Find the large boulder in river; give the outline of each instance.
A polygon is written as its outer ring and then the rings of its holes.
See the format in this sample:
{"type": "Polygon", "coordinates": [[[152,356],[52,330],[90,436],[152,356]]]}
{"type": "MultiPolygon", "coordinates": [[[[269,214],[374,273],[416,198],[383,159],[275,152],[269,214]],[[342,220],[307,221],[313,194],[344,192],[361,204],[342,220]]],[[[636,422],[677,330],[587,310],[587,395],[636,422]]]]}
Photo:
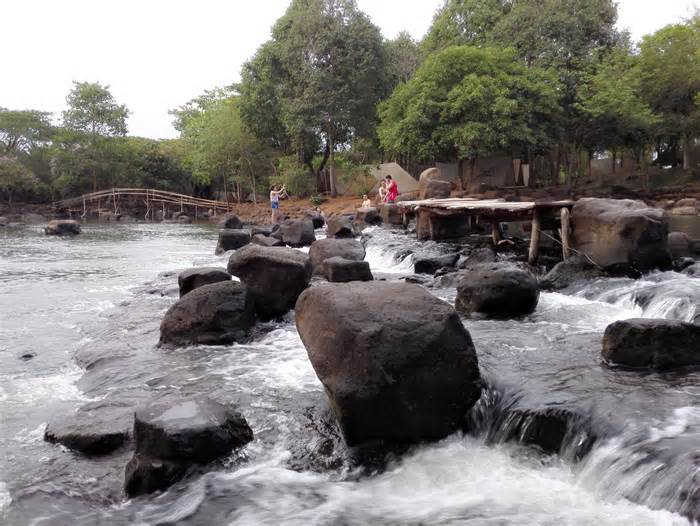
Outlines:
{"type": "Polygon", "coordinates": [[[378,206],[382,220],[385,225],[403,225],[404,221],[404,209],[395,204],[384,203],[378,206]]]}
{"type": "Polygon", "coordinates": [[[251,239],[251,236],[249,232],[245,230],[227,229],[219,230],[219,237],[216,249],[215,250],[215,254],[219,255],[225,253],[226,251],[238,249],[250,243],[251,239]]]}
{"type": "Polygon", "coordinates": [[[344,238],[350,238],[358,236],[359,234],[353,222],[353,218],[345,215],[337,215],[327,219],[327,237],[344,238]]]}
{"type": "Polygon", "coordinates": [[[360,261],[364,260],[366,253],[365,248],[361,242],[354,239],[339,239],[331,237],[315,241],[311,246],[309,251],[309,255],[314,274],[319,275],[324,273],[323,264],[325,260],[337,256],[349,260],[360,261]]]}
{"type": "Polygon", "coordinates": [[[425,189],[424,194],[424,199],[440,199],[449,198],[451,193],[452,188],[452,184],[448,181],[433,179],[428,182],[425,189]]]}
{"type": "Polygon", "coordinates": [[[320,211],[316,210],[308,210],[304,212],[304,218],[311,220],[313,225],[314,229],[322,228],[325,223],[325,219],[323,215],[320,211]]]}
{"type": "Polygon", "coordinates": [[[223,268],[215,267],[198,267],[185,270],[178,275],[178,284],[180,297],[197,288],[208,284],[231,280],[231,276],[223,268]]]}
{"type": "Polygon", "coordinates": [[[665,369],[693,365],[700,365],[700,326],[678,320],[656,319],[629,319],[611,323],[604,332],[602,356],[607,362],[634,367],[647,367],[657,369],[665,369]]]}
{"type": "Polygon", "coordinates": [[[426,191],[429,183],[434,180],[440,180],[441,176],[440,170],[436,167],[432,167],[423,171],[419,176],[419,199],[426,199],[426,191]]]}
{"type": "Polygon", "coordinates": [[[323,273],[328,281],[333,282],[368,281],[374,280],[371,272],[369,262],[355,260],[351,260],[336,256],[324,260],[323,265],[323,273]]]}
{"type": "Polygon", "coordinates": [[[432,256],[414,257],[414,272],[418,274],[433,274],[438,270],[444,267],[450,268],[455,266],[459,258],[459,253],[452,253],[454,254],[449,254],[437,256],[432,256]]]}
{"type": "Polygon", "coordinates": [[[496,263],[475,265],[464,271],[460,271],[458,275],[457,294],[455,306],[458,311],[469,314],[478,313],[493,318],[501,319],[517,317],[532,313],[536,308],[539,297],[539,287],[536,278],[528,272],[512,264],[500,264],[496,263]]]}
{"type": "Polygon", "coordinates": [[[283,247],[287,245],[282,240],[275,237],[263,235],[264,234],[254,234],[252,237],[251,242],[257,245],[269,247],[283,247]]]}
{"type": "Polygon", "coordinates": [[[205,344],[210,345],[227,344],[244,340],[255,322],[253,298],[244,285],[234,281],[224,281],[201,286],[185,295],[167,311],[160,325],[160,343],[181,345],[196,344],[205,344]]]}
{"type": "Polygon", "coordinates": [[[248,245],[234,253],[230,258],[227,269],[229,273],[237,277],[245,284],[253,298],[256,312],[261,319],[270,319],[284,314],[293,308],[298,297],[309,284],[312,274],[311,262],[308,255],[300,251],[286,247],[265,247],[254,245],[248,245]]]}
{"type": "Polygon", "coordinates": [[[377,440],[390,442],[409,443],[442,438],[463,426],[468,411],[479,398],[481,387],[477,358],[471,338],[453,308],[417,285],[405,283],[373,282],[355,282],[343,284],[326,284],[308,289],[300,297],[296,306],[296,324],[312,365],[325,390],[347,442],[350,446],[377,440]]]}
{"type": "Polygon", "coordinates": [[[45,228],[45,234],[50,235],[69,236],[76,235],[81,233],[81,226],[79,222],[74,220],[51,220],[45,228]]]}
{"type": "Polygon", "coordinates": [[[218,229],[228,229],[239,230],[243,229],[243,224],[241,220],[235,215],[231,214],[226,214],[218,223],[218,229]]]}
{"type": "Polygon", "coordinates": [[[572,242],[575,249],[591,258],[600,267],[626,268],[634,271],[645,272],[655,268],[669,268],[670,259],[667,249],[668,224],[665,212],[661,209],[651,208],[641,201],[591,198],[584,198],[577,201],[573,207],[571,215],[572,229],[572,242]]]}
{"type": "Polygon", "coordinates": [[[208,399],[187,399],[179,401],[155,403],[135,412],[133,432],[136,448],[134,457],[127,466],[125,477],[125,492],[131,497],[164,489],[184,476],[190,466],[206,464],[229,454],[235,449],[241,447],[253,439],[253,433],[244,417],[235,410],[208,399]]]}
{"type": "Polygon", "coordinates": [[[691,241],[687,234],[680,232],[672,232],[668,234],[667,243],[669,252],[672,259],[677,259],[682,257],[686,257],[690,255],[690,245],[691,241]]]}
{"type": "Polygon", "coordinates": [[[379,213],[378,208],[374,207],[369,207],[365,208],[363,207],[356,210],[355,218],[355,222],[359,224],[373,225],[377,225],[382,223],[382,219],[379,213]]]}
{"type": "Polygon", "coordinates": [[[298,247],[309,246],[316,240],[313,223],[310,219],[300,219],[294,220],[290,219],[281,223],[280,228],[281,240],[286,244],[292,247],[298,247]]]}

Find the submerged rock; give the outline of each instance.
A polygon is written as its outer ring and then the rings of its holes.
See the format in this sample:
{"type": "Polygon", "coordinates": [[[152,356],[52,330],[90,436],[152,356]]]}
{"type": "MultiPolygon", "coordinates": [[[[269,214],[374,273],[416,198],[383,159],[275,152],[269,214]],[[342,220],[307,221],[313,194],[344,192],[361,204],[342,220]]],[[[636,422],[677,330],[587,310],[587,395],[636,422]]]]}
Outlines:
{"type": "Polygon", "coordinates": [[[572,241],[574,248],[588,256],[601,268],[626,266],[636,271],[644,272],[657,268],[665,269],[670,267],[670,259],[667,249],[668,222],[665,212],[661,209],[651,208],[641,201],[610,199],[584,198],[576,201],[571,213],[572,231],[572,241]]]}
{"type": "Polygon", "coordinates": [[[327,220],[327,238],[350,238],[357,237],[359,234],[356,229],[351,217],[344,215],[338,215],[332,217],[327,220]]]}
{"type": "Polygon", "coordinates": [[[109,454],[119,448],[130,439],[133,419],[130,413],[122,409],[118,411],[79,411],[71,415],[50,422],[47,426],[44,433],[44,440],[53,443],[59,443],[70,449],[92,456],[109,454]]]}
{"type": "Polygon", "coordinates": [[[309,219],[301,219],[299,220],[287,220],[280,224],[280,228],[281,240],[286,244],[292,247],[298,247],[309,246],[316,240],[315,236],[313,222],[309,219]]]}
{"type": "Polygon", "coordinates": [[[185,295],[167,311],[160,325],[160,343],[181,345],[196,344],[206,344],[210,345],[227,344],[244,340],[255,322],[253,300],[248,290],[241,283],[232,281],[224,281],[201,286],[185,295]]]}
{"type": "Polygon", "coordinates": [[[464,313],[479,313],[494,318],[512,318],[529,314],[535,310],[539,297],[539,287],[536,279],[528,272],[511,264],[481,264],[459,272],[457,288],[456,309],[464,313]]]}
{"type": "Polygon", "coordinates": [[[235,410],[208,399],[187,399],[173,403],[165,402],[152,404],[136,412],[133,431],[136,448],[135,455],[127,466],[125,476],[125,491],[130,496],[148,493],[166,488],[184,476],[192,465],[203,465],[225,456],[253,439],[253,433],[244,417],[235,410]]]}
{"type": "Polygon", "coordinates": [[[179,293],[180,297],[197,288],[208,284],[231,280],[231,276],[223,268],[215,267],[198,267],[185,270],[179,274],[178,279],[179,293]]]}
{"type": "Polygon", "coordinates": [[[557,263],[540,281],[540,287],[545,290],[559,290],[578,282],[594,280],[606,276],[606,273],[597,267],[589,260],[582,256],[574,256],[564,261],[557,263]]]}
{"type": "Polygon", "coordinates": [[[45,234],[50,235],[69,236],[81,234],[81,226],[79,222],[74,220],[51,220],[45,228],[45,234]]]}
{"type": "Polygon", "coordinates": [[[214,253],[218,255],[230,250],[236,250],[250,243],[251,239],[250,233],[245,230],[225,229],[219,231],[219,237],[217,246],[214,253]]]}
{"type": "Polygon", "coordinates": [[[603,338],[603,358],[610,363],[635,367],[641,367],[657,369],[667,369],[700,364],[700,326],[678,320],[656,319],[640,319],[617,321],[607,326],[603,338]]]}
{"type": "Polygon", "coordinates": [[[354,239],[346,239],[326,238],[314,242],[311,246],[309,252],[309,256],[312,266],[314,274],[321,275],[324,271],[323,264],[326,259],[337,256],[348,260],[359,261],[364,260],[366,253],[365,247],[361,242],[354,239]]]}
{"type": "Polygon", "coordinates": [[[416,284],[379,282],[368,283],[354,282],[345,284],[327,284],[309,289],[300,296],[296,306],[296,324],[314,370],[323,384],[346,441],[351,446],[377,440],[408,443],[441,438],[462,427],[468,410],[479,398],[481,387],[477,358],[471,338],[453,308],[416,284]]]}
{"type": "Polygon", "coordinates": [[[265,247],[254,245],[249,245],[237,251],[230,258],[227,269],[229,273],[237,277],[245,284],[254,300],[255,312],[263,319],[270,319],[284,314],[293,308],[298,297],[309,284],[312,273],[311,263],[308,255],[294,249],[286,247],[265,247]]]}
{"type": "Polygon", "coordinates": [[[327,280],[331,282],[373,281],[373,276],[371,272],[369,262],[363,261],[351,260],[336,256],[328,259],[324,260],[323,264],[324,274],[327,280]]]}
{"type": "Polygon", "coordinates": [[[459,253],[449,254],[440,256],[424,257],[414,258],[414,272],[418,274],[433,274],[440,269],[446,267],[450,268],[455,266],[459,258],[459,253]]]}

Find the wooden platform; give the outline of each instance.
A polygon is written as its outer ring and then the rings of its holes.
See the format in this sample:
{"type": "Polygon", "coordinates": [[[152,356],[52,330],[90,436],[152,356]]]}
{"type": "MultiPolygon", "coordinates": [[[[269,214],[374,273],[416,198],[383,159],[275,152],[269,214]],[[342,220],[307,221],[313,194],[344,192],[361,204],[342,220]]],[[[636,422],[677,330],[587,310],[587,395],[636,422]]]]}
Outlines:
{"type": "Polygon", "coordinates": [[[500,199],[482,200],[471,198],[444,198],[397,202],[396,206],[403,210],[406,216],[415,212],[417,225],[417,234],[420,239],[442,239],[459,236],[465,231],[472,218],[479,218],[491,223],[493,243],[498,244],[502,239],[500,224],[505,222],[532,221],[529,261],[532,265],[537,261],[541,230],[548,228],[559,232],[561,239],[564,257],[568,258],[570,250],[569,243],[570,228],[569,223],[570,210],[574,204],[572,200],[552,201],[508,202],[500,199]]]}

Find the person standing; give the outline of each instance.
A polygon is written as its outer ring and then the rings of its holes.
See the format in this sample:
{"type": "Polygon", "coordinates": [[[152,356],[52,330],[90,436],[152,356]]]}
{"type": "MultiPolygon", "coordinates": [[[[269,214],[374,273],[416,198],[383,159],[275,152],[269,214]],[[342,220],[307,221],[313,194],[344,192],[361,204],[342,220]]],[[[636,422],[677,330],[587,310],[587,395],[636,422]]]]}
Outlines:
{"type": "Polygon", "coordinates": [[[378,191],[378,198],[379,204],[386,202],[386,197],[387,193],[386,186],[386,180],[382,178],[378,191]]]}
{"type": "Polygon", "coordinates": [[[282,185],[282,187],[274,186],[272,187],[270,192],[271,212],[271,220],[272,224],[276,224],[278,213],[280,196],[286,195],[285,185],[282,185]]]}
{"type": "Polygon", "coordinates": [[[390,175],[386,175],[386,188],[387,192],[386,201],[389,203],[394,203],[399,194],[397,183],[394,181],[390,175]]]}

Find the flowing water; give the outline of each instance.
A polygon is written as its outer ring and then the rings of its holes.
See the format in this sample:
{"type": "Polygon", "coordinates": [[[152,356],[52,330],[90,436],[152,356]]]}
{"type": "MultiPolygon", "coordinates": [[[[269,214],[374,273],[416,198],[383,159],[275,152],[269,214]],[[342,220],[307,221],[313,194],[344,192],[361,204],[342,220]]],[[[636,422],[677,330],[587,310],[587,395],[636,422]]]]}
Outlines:
{"type": "MultiPolygon", "coordinates": [[[[482,373],[489,386],[471,414],[471,431],[397,453],[375,468],[361,468],[348,459],[328,411],[324,396],[289,314],[284,320],[262,325],[249,344],[164,350],[157,346],[159,319],[177,297],[176,272],[189,266],[226,265],[226,258],[213,255],[216,231],[204,225],[134,225],[87,226],[74,240],[43,236],[40,228],[0,229],[0,523],[11,525],[166,524],[208,525],[239,524],[358,525],[362,524],[579,525],[684,525],[700,513],[700,371],[657,373],[608,368],[600,363],[601,335],[608,322],[631,317],[660,317],[694,320],[700,311],[700,280],[675,273],[655,273],[638,280],[604,279],[557,293],[543,293],[535,314],[518,321],[463,320],[475,340],[482,373]],[[121,492],[128,447],[106,458],[87,458],[43,441],[45,424],[85,406],[127,408],[173,395],[205,395],[222,402],[239,404],[257,438],[230,458],[179,483],[163,494],[126,501],[121,492]],[[573,425],[558,455],[514,440],[513,430],[529,422],[534,412],[553,409],[572,417],[573,425]]],[[[411,252],[440,251],[436,243],[419,243],[405,233],[370,229],[366,255],[378,279],[398,279],[411,272],[411,252]]],[[[455,288],[430,289],[446,301],[454,300],[455,288]]]]}

